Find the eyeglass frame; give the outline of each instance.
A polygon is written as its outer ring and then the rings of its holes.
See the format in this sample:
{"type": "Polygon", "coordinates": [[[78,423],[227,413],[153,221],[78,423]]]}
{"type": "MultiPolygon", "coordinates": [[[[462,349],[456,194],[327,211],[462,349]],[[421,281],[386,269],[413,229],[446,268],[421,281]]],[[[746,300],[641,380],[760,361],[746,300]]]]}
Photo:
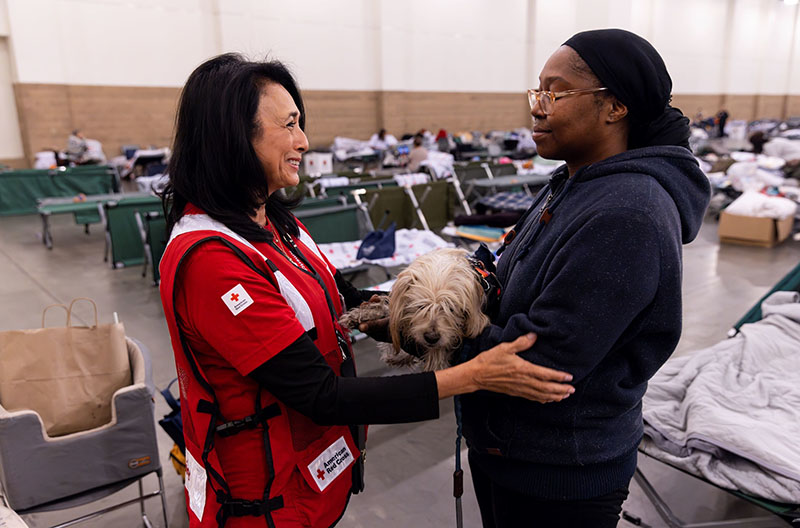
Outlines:
{"type": "Polygon", "coordinates": [[[554,103],[561,98],[573,95],[579,95],[595,93],[608,90],[607,87],[598,88],[576,89],[558,92],[543,90],[529,89],[527,92],[528,99],[531,110],[533,110],[533,108],[537,102],[539,103],[543,113],[546,115],[552,115],[554,103]],[[545,112],[540,100],[542,95],[547,95],[551,100],[551,108],[550,112],[545,112]]]}

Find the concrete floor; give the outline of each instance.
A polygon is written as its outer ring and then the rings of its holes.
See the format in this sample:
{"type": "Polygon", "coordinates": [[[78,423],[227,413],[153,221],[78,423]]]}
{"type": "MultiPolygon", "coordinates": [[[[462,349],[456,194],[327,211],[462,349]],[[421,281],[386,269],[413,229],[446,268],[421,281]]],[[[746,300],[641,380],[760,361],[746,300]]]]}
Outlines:
{"type": "MultiPolygon", "coordinates": [[[[142,278],[140,267],[112,270],[102,262],[103,236],[96,226],[88,236],[67,215],[52,218],[54,248],[50,252],[39,242],[40,222],[36,216],[0,218],[0,330],[38,327],[42,307],[81,296],[92,297],[98,304],[101,322],[111,322],[113,311],[118,313],[129,335],[142,341],[152,354],[154,382],[163,389],[174,376],[174,364],[157,288],[151,287],[149,278],[142,278]]],[[[455,423],[451,400],[442,402],[439,420],[415,424],[371,427],[367,466],[367,492],[353,498],[340,526],[357,527],[437,527],[454,525],[454,508],[451,496],[455,423]]],[[[685,248],[684,309],[684,333],[675,355],[686,354],[724,339],[729,328],[751,305],[800,260],[800,243],[790,240],[773,249],[718,245],[715,222],[708,220],[696,241],[685,248]]],[[[752,508],[718,490],[651,461],[641,461],[652,483],[676,504],[676,513],[687,521],[705,521],[753,512],[752,508]]],[[[187,527],[181,481],[168,462],[167,454],[173,443],[159,430],[168,504],[169,525],[175,528],[187,527]]],[[[82,524],[87,527],[140,527],[135,505],[82,524]]],[[[625,508],[651,526],[665,526],[634,483],[625,508]]],[[[386,375],[392,372],[380,363],[369,339],[356,345],[361,375],[386,375]]],[[[25,516],[30,527],[42,527],[71,518],[87,508],[25,516]]],[[[469,478],[465,478],[464,527],[471,528],[481,526],[469,478]]],[[[150,499],[146,509],[155,526],[164,526],[158,501],[150,499]]],[[[95,504],[103,505],[135,495],[135,486],[95,504]]],[[[167,405],[157,396],[156,416],[167,414],[167,405]]],[[[145,488],[156,488],[155,478],[148,477],[145,488]]],[[[81,312],[83,321],[90,319],[87,312],[81,312]]],[[[623,520],[619,526],[633,526],[623,520]]]]}

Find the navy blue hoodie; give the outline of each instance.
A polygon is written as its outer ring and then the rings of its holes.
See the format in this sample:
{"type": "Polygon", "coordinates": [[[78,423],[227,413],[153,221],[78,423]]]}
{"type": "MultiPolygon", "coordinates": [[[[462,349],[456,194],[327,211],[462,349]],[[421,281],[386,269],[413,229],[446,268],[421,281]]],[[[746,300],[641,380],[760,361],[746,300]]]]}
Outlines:
{"type": "Polygon", "coordinates": [[[532,348],[521,355],[533,363],[572,373],[576,392],[562,402],[545,404],[483,391],[463,396],[463,424],[472,459],[501,485],[545,499],[585,499],[600,496],[627,485],[635,470],[637,446],[642,436],[641,400],[648,381],[673,352],[681,333],[682,245],[695,239],[711,195],[708,180],[689,151],[681,147],[661,146],[631,150],[583,168],[564,182],[567,167],[560,168],[516,229],[518,235],[499,258],[497,274],[503,289],[498,313],[482,335],[464,345],[469,355],[533,331],[539,338],[532,348]],[[559,186],[542,220],[539,215],[547,195],[559,186]]]}

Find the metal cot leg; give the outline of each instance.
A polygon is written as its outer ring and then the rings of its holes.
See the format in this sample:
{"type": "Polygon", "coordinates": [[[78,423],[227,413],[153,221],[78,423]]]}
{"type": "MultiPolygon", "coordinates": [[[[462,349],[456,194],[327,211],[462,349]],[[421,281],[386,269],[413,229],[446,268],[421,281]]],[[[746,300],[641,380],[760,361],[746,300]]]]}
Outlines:
{"type": "Polygon", "coordinates": [[[404,186],[404,190],[407,195],[411,201],[412,205],[416,212],[418,218],[424,230],[430,231],[427,221],[423,213],[415,195],[411,187],[407,185],[408,186],[404,186]]]}
{"type": "Polygon", "coordinates": [[[40,216],[42,220],[43,229],[42,234],[42,239],[43,243],[48,249],[52,249],[52,237],[50,232],[49,221],[49,213],[41,213],[40,216]]]}
{"type": "MultiPolygon", "coordinates": [[[[685,523],[677,517],[646,478],[641,470],[637,468],[634,475],[635,480],[656,510],[661,518],[669,528],[753,528],[774,526],[775,522],[775,517],[759,517],[695,523],[685,523]]],[[[625,518],[630,521],[632,516],[626,512],[623,512],[625,518]]]]}
{"type": "Polygon", "coordinates": [[[472,215],[472,212],[466,197],[463,192],[460,181],[459,181],[457,176],[455,175],[448,179],[448,180],[454,188],[456,192],[459,201],[462,207],[467,215],[472,215]]]}

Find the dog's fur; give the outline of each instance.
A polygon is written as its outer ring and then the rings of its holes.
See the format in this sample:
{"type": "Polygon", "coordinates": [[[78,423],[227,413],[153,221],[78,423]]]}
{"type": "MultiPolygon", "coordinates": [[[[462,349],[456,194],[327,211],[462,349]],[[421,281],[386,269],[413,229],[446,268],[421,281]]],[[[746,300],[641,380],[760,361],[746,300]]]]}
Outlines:
{"type": "Polygon", "coordinates": [[[390,321],[389,328],[393,343],[391,350],[384,349],[383,359],[391,365],[398,366],[421,363],[423,370],[437,370],[445,368],[451,364],[453,351],[457,349],[464,337],[476,337],[489,323],[489,319],[482,311],[485,295],[475,272],[467,258],[468,252],[464,250],[447,248],[433,251],[418,258],[399,274],[388,299],[377,303],[367,303],[346,313],[341,320],[346,327],[357,328],[359,323],[388,316],[390,321]],[[401,335],[416,346],[423,356],[419,359],[402,351],[400,343],[401,335]]]}

